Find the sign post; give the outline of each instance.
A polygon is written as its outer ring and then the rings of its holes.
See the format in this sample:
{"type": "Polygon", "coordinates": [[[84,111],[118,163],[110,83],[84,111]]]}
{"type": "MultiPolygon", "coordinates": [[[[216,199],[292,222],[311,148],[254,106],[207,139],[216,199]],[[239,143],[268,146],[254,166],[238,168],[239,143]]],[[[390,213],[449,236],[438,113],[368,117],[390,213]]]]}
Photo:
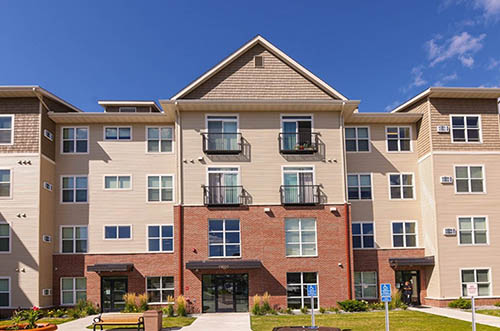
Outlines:
{"type": "Polygon", "coordinates": [[[478,294],[478,290],[477,283],[468,283],[467,286],[467,293],[469,297],[471,297],[472,318],[472,330],[475,331],[476,331],[475,314],[475,296],[479,295],[478,294]]]}
{"type": "Polygon", "coordinates": [[[389,331],[389,314],[388,303],[391,302],[392,298],[391,293],[391,284],[387,283],[382,283],[384,284],[380,284],[380,289],[381,301],[384,302],[385,310],[385,331],[389,331]]]}
{"type": "Polygon", "coordinates": [[[311,299],[311,324],[312,328],[316,328],[315,326],[314,307],[314,297],[317,296],[317,285],[307,285],[307,294],[311,299]]]}

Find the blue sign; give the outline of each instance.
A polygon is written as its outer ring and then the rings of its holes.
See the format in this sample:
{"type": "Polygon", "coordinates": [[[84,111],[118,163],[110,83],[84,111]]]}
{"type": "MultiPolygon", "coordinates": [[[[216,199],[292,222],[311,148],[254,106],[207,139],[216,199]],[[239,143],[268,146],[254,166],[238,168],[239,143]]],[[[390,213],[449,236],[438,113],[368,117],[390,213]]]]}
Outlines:
{"type": "Polygon", "coordinates": [[[387,283],[382,283],[384,284],[380,284],[380,291],[381,301],[384,302],[391,302],[391,284],[387,283]]]}
{"type": "Polygon", "coordinates": [[[317,295],[317,285],[307,285],[307,296],[312,297],[318,296],[317,295]]]}

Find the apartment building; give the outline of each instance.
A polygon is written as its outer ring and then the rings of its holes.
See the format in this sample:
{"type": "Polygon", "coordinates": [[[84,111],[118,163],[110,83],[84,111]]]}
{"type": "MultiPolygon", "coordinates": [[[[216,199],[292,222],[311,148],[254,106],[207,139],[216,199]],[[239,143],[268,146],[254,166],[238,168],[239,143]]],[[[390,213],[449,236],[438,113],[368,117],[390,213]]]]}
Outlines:
{"type": "Polygon", "coordinates": [[[359,113],[359,101],[348,99],[259,35],[169,99],[155,101],[98,101],[105,110],[101,113],[84,112],[39,87],[0,87],[0,260],[0,309],[4,312],[19,306],[69,306],[86,297],[107,311],[122,309],[124,292],[148,293],[151,306],[166,305],[172,296],[184,294],[195,312],[248,311],[255,294],[271,293],[273,305],[297,309],[311,304],[304,290],[307,284],[319,285],[315,305],[327,307],[347,298],[378,300],[378,284],[388,281],[397,287],[406,280],[414,282],[413,302],[440,306],[464,294],[465,283],[478,282],[481,303],[500,301],[500,281],[496,275],[498,235],[495,185],[500,179],[494,164],[500,156],[500,134],[498,108],[499,88],[430,88],[389,113],[359,113]]]}

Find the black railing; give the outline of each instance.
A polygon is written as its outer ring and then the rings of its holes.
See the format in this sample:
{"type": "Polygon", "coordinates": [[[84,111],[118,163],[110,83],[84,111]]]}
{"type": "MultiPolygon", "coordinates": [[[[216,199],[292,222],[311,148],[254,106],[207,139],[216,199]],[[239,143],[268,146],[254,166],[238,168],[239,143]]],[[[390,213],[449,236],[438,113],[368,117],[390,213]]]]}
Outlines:
{"type": "Polygon", "coordinates": [[[204,153],[209,154],[238,154],[242,152],[242,148],[243,146],[241,133],[202,133],[203,139],[203,149],[204,153]]]}
{"type": "Polygon", "coordinates": [[[204,204],[208,206],[238,206],[244,204],[244,191],[242,186],[203,186],[204,204]]]}
{"type": "Polygon", "coordinates": [[[315,205],[320,203],[320,185],[282,185],[280,188],[281,204],[286,205],[315,205]]]}
{"type": "Polygon", "coordinates": [[[279,143],[280,153],[285,154],[313,154],[318,152],[319,140],[319,133],[303,132],[299,133],[279,133],[279,143]]]}

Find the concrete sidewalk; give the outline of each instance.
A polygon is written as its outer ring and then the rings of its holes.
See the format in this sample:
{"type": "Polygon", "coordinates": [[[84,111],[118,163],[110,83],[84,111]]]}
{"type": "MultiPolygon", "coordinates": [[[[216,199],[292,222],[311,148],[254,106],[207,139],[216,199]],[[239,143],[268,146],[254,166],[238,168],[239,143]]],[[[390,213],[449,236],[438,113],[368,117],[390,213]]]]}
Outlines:
{"type": "MultiPolygon", "coordinates": [[[[472,318],[472,313],[456,309],[447,308],[429,307],[409,307],[408,310],[416,311],[452,318],[469,322],[471,322],[472,318]]],[[[482,314],[475,313],[475,317],[476,323],[490,326],[500,328],[500,318],[498,317],[482,314]]]]}
{"type": "Polygon", "coordinates": [[[87,330],[86,327],[92,324],[94,317],[96,317],[99,315],[91,315],[93,316],[89,316],[72,321],[68,322],[58,325],[58,331],[82,331],[87,330]]]}
{"type": "Polygon", "coordinates": [[[250,317],[249,313],[211,313],[209,314],[205,314],[199,315],[195,321],[189,326],[181,329],[183,331],[251,331],[250,324],[250,317]]]}

